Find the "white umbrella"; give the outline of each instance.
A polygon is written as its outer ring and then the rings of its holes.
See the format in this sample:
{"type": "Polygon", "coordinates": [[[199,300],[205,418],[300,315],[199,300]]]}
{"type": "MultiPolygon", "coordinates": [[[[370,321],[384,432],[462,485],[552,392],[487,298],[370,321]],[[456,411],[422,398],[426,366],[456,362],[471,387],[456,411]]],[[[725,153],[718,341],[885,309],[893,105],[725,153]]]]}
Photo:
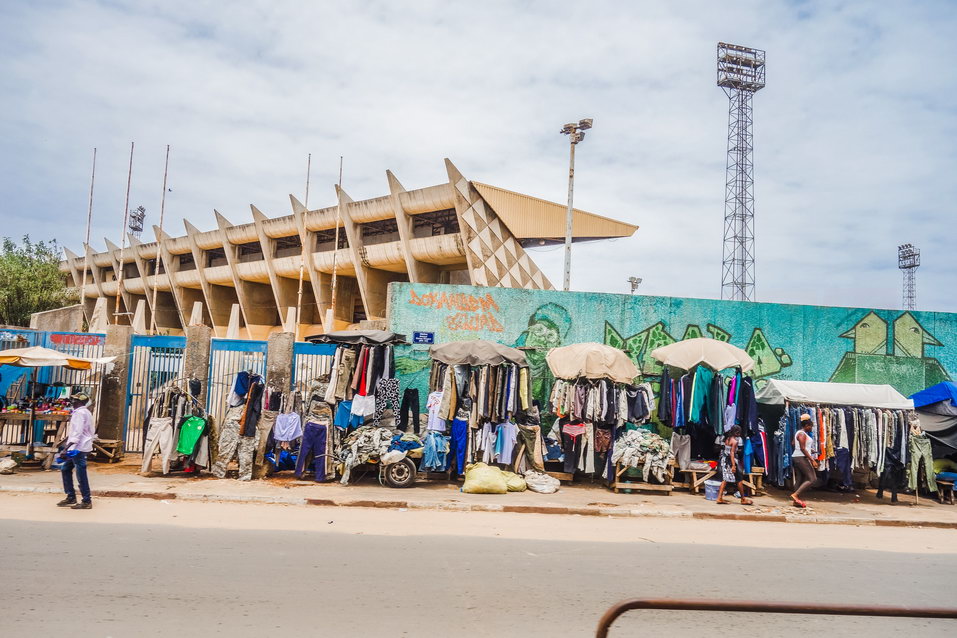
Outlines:
{"type": "Polygon", "coordinates": [[[78,370],[90,370],[94,364],[105,364],[113,361],[116,357],[103,357],[95,358],[81,357],[38,346],[32,347],[8,349],[0,351],[0,365],[10,365],[20,367],[65,367],[78,370]]]}
{"type": "Polygon", "coordinates": [[[636,366],[624,352],[615,348],[600,343],[579,343],[552,349],[546,356],[546,360],[552,373],[558,378],[573,379],[581,377],[594,379],[605,378],[621,383],[631,383],[640,373],[636,366]]]}
{"type": "Polygon", "coordinates": [[[686,370],[690,370],[699,364],[703,363],[715,370],[722,370],[728,368],[739,367],[746,372],[752,370],[755,364],[754,360],[742,349],[725,342],[708,338],[695,338],[677,342],[652,350],[651,356],[663,364],[686,370]]]}

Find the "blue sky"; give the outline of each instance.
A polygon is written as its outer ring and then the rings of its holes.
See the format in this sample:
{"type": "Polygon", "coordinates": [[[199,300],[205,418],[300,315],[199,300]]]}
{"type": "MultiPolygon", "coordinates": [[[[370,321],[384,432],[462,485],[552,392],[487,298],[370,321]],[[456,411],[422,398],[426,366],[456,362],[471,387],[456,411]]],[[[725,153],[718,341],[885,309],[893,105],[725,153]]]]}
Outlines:
{"type": "MultiPolygon", "coordinates": [[[[0,4],[0,218],[6,235],[56,239],[77,252],[83,246],[92,148],[99,148],[92,243],[102,249],[104,236],[119,242],[130,140],[136,140],[131,204],[148,208],[148,224],[158,223],[165,144],[172,146],[165,228],[182,235],[184,217],[203,229],[214,227],[214,207],[235,223],[250,221],[250,203],[272,216],[290,213],[288,194],[304,197],[306,155],[313,153],[310,207],[332,205],[339,155],[345,156],[344,188],[355,200],[387,193],[385,170],[390,168],[408,189],[446,180],[442,159],[449,156],[467,177],[561,202],[566,198],[567,139],[557,132],[565,122],[593,116],[595,125],[577,151],[576,206],[642,226],[633,238],[575,247],[573,289],[626,292],[628,276],[640,275],[644,294],[707,297],[719,296],[728,98],[715,85],[715,45],[720,40],[768,50],[768,86],[755,97],[757,296],[759,301],[885,307],[901,304],[895,246],[908,241],[921,247],[924,264],[918,272],[919,309],[957,311],[954,289],[957,255],[949,232],[957,201],[957,37],[957,2],[340,2],[58,2],[0,4]]],[[[561,249],[531,251],[554,283],[562,282],[561,249]]]]}

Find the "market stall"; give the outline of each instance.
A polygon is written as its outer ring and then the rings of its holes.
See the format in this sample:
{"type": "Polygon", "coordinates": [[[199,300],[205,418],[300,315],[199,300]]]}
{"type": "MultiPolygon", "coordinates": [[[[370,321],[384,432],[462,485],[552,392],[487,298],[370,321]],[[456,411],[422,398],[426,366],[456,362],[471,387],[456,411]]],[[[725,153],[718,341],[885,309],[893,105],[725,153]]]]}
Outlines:
{"type": "Polygon", "coordinates": [[[922,427],[931,440],[935,477],[939,490],[939,501],[954,504],[954,487],[957,480],[957,384],[948,381],[939,383],[914,394],[910,398],[913,402],[922,427]]]}
{"type": "MultiPolygon", "coordinates": [[[[0,351],[0,364],[32,369],[26,394],[15,397],[8,396],[0,416],[3,438],[0,442],[0,452],[22,452],[28,460],[42,454],[50,461],[56,451],[56,445],[66,437],[66,427],[71,415],[70,396],[74,393],[82,391],[98,401],[100,384],[96,379],[103,365],[111,363],[116,357],[85,358],[63,353],[55,350],[37,346],[33,347],[9,349],[0,351]],[[88,382],[69,386],[61,385],[52,385],[41,388],[35,381],[36,369],[44,367],[60,367],[91,372],[88,382]]],[[[100,451],[106,451],[103,446],[104,442],[100,442],[100,451]]]]}
{"type": "Polygon", "coordinates": [[[664,365],[659,384],[658,422],[673,429],[670,442],[679,470],[686,478],[681,484],[695,493],[718,472],[716,459],[725,433],[735,426],[741,428],[744,473],[748,475],[745,484],[757,494],[762,489],[761,478],[765,463],[763,442],[766,436],[758,414],[753,381],[747,374],[756,365],[747,352],[726,342],[705,338],[696,338],[677,342],[653,350],[651,356],[664,365]],[[754,455],[759,459],[757,463],[750,463],[754,455]]]}
{"type": "Polygon", "coordinates": [[[400,384],[395,372],[394,347],[407,342],[404,335],[378,330],[335,331],[308,337],[309,342],[336,345],[331,374],[311,382],[304,398],[301,444],[296,452],[295,470],[298,477],[313,463],[317,481],[335,479],[337,468],[341,470],[342,483],[348,483],[357,467],[371,464],[377,467],[381,481],[393,487],[408,487],[414,483],[416,471],[415,459],[422,445],[418,438],[418,416],[421,406],[417,390],[410,388],[400,395],[400,384]]]}
{"type": "Polygon", "coordinates": [[[937,491],[932,467],[931,442],[915,412],[913,403],[889,385],[880,385],[771,380],[757,394],[758,403],[775,408],[768,415],[779,415],[776,429],[768,439],[769,481],[783,488],[791,477],[791,456],[801,415],[808,414],[813,422],[812,436],[820,465],[819,480],[829,480],[837,489],[852,490],[855,476],[864,484],[875,474],[879,480],[879,497],[885,488],[892,492],[892,500],[897,501],[897,492],[907,487],[916,492],[921,485],[933,493],[937,491]]]}
{"type": "Polygon", "coordinates": [[[644,424],[648,423],[656,407],[651,384],[634,382],[640,374],[636,366],[623,351],[599,343],[581,343],[552,349],[545,358],[555,379],[550,399],[550,408],[558,419],[556,426],[548,433],[550,453],[557,447],[562,459],[562,468],[569,479],[577,473],[603,476],[614,491],[621,488],[670,492],[672,456],[668,443],[644,424]],[[641,469],[641,481],[626,481],[626,474],[641,469]]]}
{"type": "Polygon", "coordinates": [[[470,340],[431,346],[429,351],[432,362],[427,403],[428,423],[424,439],[426,453],[421,470],[433,472],[450,472],[461,477],[470,463],[479,462],[515,468],[517,472],[527,469],[544,470],[539,410],[531,401],[531,379],[525,354],[520,350],[485,340],[470,340]]]}

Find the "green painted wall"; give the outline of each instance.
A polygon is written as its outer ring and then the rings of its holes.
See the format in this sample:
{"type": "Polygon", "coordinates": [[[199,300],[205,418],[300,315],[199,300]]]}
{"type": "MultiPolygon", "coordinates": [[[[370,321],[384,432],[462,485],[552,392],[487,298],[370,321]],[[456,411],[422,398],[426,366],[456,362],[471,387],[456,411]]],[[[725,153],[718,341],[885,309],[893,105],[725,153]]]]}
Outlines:
{"type": "MultiPolygon", "coordinates": [[[[756,361],[755,377],[764,378],[891,384],[906,396],[950,377],[950,371],[957,371],[957,314],[722,301],[680,298],[399,283],[390,284],[389,329],[410,336],[415,331],[435,332],[436,343],[477,338],[542,348],[528,354],[540,399],[552,385],[543,357],[548,348],[571,343],[597,341],[625,349],[645,375],[659,375],[660,367],[649,355],[654,348],[686,338],[702,336],[728,341],[747,350],[756,361]]],[[[424,390],[427,384],[428,346],[408,346],[398,352],[397,367],[405,382],[424,390]]]]}

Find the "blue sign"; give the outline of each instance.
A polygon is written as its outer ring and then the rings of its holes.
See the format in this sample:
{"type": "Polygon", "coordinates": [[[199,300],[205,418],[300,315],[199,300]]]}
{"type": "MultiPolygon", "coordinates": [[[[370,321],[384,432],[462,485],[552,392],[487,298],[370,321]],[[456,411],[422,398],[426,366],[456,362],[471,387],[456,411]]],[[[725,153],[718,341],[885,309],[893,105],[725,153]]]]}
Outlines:
{"type": "Polygon", "coordinates": [[[413,332],[413,344],[434,344],[434,332],[413,332]]]}

